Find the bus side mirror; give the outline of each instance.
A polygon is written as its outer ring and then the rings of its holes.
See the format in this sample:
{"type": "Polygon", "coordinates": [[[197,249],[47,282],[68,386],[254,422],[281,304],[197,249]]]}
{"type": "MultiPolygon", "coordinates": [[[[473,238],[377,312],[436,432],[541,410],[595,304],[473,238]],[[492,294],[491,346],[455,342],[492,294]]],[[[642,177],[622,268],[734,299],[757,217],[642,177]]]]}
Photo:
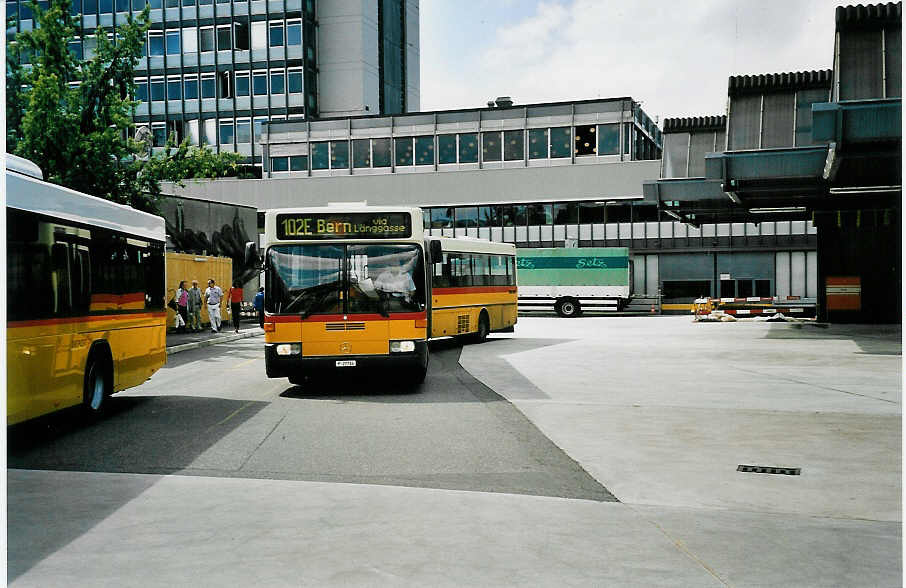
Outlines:
{"type": "Polygon", "coordinates": [[[432,263],[439,263],[443,258],[441,242],[437,240],[430,240],[429,243],[429,251],[432,263]]]}
{"type": "Polygon", "coordinates": [[[254,242],[249,241],[245,243],[245,267],[255,267],[259,269],[263,268],[263,261],[258,251],[257,246],[254,242]]]}

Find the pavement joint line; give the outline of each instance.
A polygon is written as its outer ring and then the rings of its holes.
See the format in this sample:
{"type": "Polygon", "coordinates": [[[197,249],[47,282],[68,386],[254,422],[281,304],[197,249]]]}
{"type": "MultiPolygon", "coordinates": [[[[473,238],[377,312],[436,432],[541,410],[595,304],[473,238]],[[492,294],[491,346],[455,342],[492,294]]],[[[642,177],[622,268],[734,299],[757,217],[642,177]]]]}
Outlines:
{"type": "Polygon", "coordinates": [[[219,344],[262,335],[264,331],[258,330],[254,330],[242,333],[213,338],[207,340],[199,341],[166,347],[166,352],[168,356],[177,353],[194,349],[206,347],[219,344]]]}
{"type": "Polygon", "coordinates": [[[737,370],[755,375],[766,377],[772,377],[779,380],[795,383],[824,390],[832,391],[864,398],[876,400],[896,405],[900,404],[899,402],[865,394],[862,394],[828,386],[824,386],[799,380],[793,378],[782,376],[772,373],[765,373],[727,364],[727,366],[737,370]]]}

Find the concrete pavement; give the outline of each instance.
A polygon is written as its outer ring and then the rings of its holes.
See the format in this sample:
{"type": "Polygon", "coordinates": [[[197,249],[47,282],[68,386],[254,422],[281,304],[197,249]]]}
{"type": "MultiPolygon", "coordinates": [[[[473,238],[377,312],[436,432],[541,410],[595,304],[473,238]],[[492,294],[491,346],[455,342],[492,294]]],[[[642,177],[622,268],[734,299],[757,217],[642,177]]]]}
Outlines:
{"type": "Polygon", "coordinates": [[[615,495],[620,503],[495,493],[318,482],[9,470],[9,540],[39,551],[48,539],[40,528],[62,525],[73,539],[61,546],[44,546],[49,554],[14,578],[12,586],[82,585],[203,586],[242,585],[301,586],[901,586],[901,366],[899,329],[871,327],[796,328],[783,324],[693,324],[688,317],[637,318],[521,319],[515,335],[464,347],[460,362],[470,373],[512,402],[553,441],[615,495]],[[801,467],[801,476],[739,473],[737,464],[801,467]]]}

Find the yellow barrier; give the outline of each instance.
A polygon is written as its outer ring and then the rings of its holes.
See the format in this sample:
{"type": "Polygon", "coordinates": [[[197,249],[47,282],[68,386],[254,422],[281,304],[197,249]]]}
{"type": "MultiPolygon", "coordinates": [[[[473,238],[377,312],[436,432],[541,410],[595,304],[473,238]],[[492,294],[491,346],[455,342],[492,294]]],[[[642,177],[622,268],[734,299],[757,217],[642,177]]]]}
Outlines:
{"type": "MultiPolygon", "coordinates": [[[[185,281],[186,290],[192,287],[192,280],[197,280],[199,289],[204,292],[208,279],[214,279],[216,284],[222,288],[225,300],[232,281],[232,258],[166,252],[166,259],[167,301],[174,297],[180,281],[185,281]]],[[[176,311],[167,307],[167,327],[174,327],[176,311]]],[[[221,303],[221,317],[225,322],[228,318],[227,310],[229,302],[221,303]]],[[[210,324],[207,312],[207,307],[203,305],[201,313],[202,324],[210,324]]]]}

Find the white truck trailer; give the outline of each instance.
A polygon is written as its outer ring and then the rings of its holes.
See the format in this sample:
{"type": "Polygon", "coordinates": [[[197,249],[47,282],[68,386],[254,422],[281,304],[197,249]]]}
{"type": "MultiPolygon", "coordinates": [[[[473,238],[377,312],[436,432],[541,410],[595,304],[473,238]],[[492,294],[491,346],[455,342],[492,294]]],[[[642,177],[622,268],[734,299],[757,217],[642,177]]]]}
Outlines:
{"type": "Polygon", "coordinates": [[[556,312],[559,316],[572,317],[583,313],[612,312],[622,309],[629,300],[631,282],[629,252],[628,248],[519,248],[517,254],[518,307],[520,312],[556,312]]]}

